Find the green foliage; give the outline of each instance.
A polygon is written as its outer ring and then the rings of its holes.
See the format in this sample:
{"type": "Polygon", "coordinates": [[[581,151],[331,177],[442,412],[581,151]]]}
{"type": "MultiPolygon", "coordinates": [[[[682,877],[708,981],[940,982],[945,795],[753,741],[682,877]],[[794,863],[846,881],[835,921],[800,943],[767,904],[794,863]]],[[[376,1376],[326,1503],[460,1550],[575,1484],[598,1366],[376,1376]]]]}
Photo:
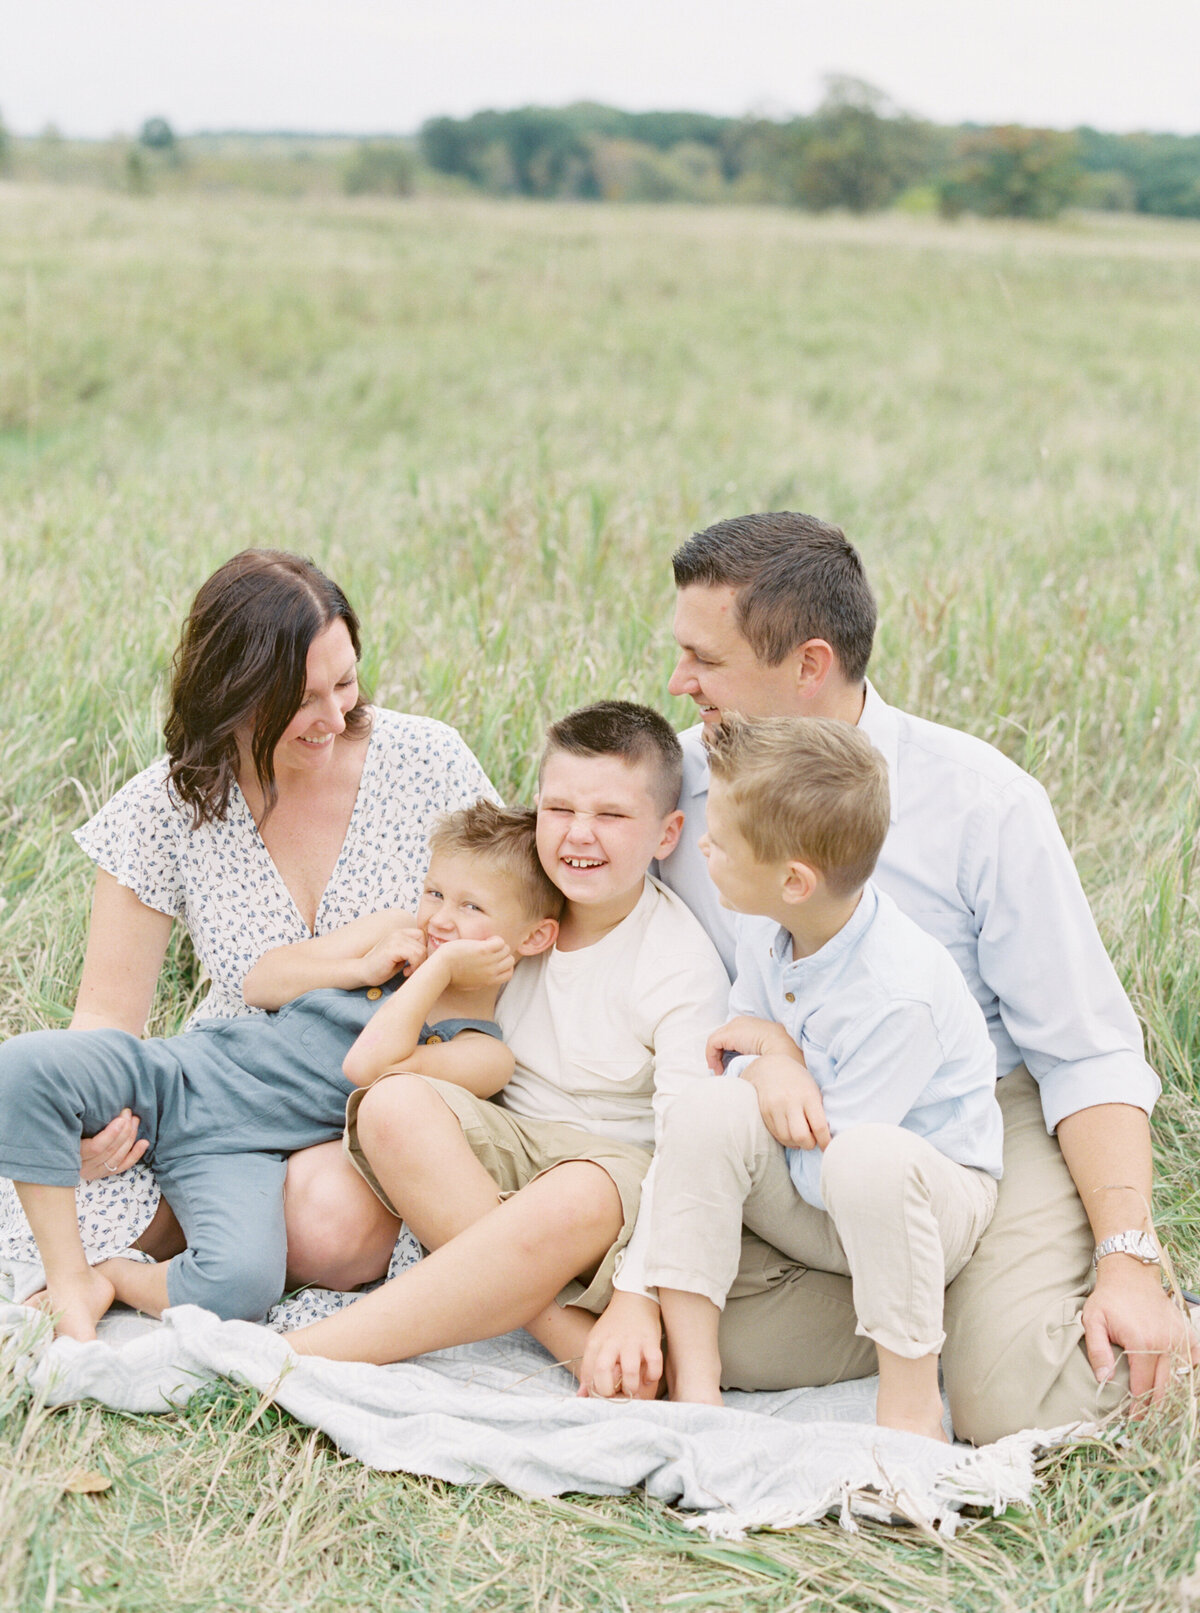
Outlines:
{"type": "Polygon", "coordinates": [[[416,161],[410,147],[396,142],[364,142],[359,144],[344,173],[343,186],[347,195],[376,194],[408,197],[416,187],[416,161]]]}
{"type": "Polygon", "coordinates": [[[828,78],[825,97],[815,116],[802,125],[794,145],[795,159],[785,181],[794,200],[816,212],[840,206],[858,214],[887,207],[904,189],[929,173],[934,147],[929,129],[894,109],[882,92],[860,80],[837,76],[828,78]]]}
{"type": "Polygon", "coordinates": [[[1085,127],[1078,131],[1080,165],[1090,173],[1121,176],[1132,194],[1131,206],[1140,212],[1200,218],[1200,135],[1148,134],[1113,135],[1085,127]]]}
{"type": "Polygon", "coordinates": [[[1078,195],[1080,178],[1075,137],[1058,131],[1007,126],[965,134],[959,145],[956,163],[938,185],[941,209],[947,218],[970,212],[984,216],[1048,220],[1054,218],[1078,195]]]}
{"type": "Polygon", "coordinates": [[[176,140],[172,127],[166,119],[160,116],[153,116],[144,121],[138,138],[142,145],[150,150],[166,153],[173,151],[176,145],[176,140]]]}
{"type": "Polygon", "coordinates": [[[11,166],[11,139],[2,115],[0,115],[0,174],[6,174],[11,166]]]}

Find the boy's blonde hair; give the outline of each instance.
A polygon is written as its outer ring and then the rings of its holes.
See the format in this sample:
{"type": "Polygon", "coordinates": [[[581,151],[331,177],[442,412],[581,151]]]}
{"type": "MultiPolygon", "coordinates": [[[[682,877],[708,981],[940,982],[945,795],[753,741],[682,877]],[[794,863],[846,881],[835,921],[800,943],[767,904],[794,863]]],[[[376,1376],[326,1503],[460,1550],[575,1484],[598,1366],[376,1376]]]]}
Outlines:
{"type": "Polygon", "coordinates": [[[471,805],[440,817],[430,835],[430,854],[462,853],[476,858],[511,879],[526,916],[532,920],[560,917],[564,903],[563,894],[548,878],[538,857],[536,846],[536,811],[530,807],[504,808],[482,798],[471,805]]]}
{"type": "Polygon", "coordinates": [[[704,734],[712,776],[724,788],[739,830],[760,863],[778,863],[801,860],[820,872],[834,895],[847,895],[861,887],[872,874],[890,823],[890,800],[886,763],[864,734],[846,722],[816,717],[782,717],[751,720],[732,715],[704,734]]]}

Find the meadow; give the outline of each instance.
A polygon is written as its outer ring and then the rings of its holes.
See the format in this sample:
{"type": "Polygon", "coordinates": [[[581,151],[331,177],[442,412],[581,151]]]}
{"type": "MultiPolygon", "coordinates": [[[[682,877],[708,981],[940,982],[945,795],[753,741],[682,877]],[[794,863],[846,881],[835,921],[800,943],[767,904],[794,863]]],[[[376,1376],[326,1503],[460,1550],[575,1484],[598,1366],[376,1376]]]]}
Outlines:
{"type": "MultiPolygon", "coordinates": [[[[248,543],[307,552],[344,584],[365,622],[367,679],[381,702],[455,723],[509,797],[527,797],[542,726],[571,705],[607,694],[649,700],[684,726],[690,711],[664,692],[671,665],[669,551],[694,528],[750,509],[801,508],[841,523],[863,554],[882,607],[873,678],[893,702],[984,736],[1037,774],[1049,791],[1165,1084],[1155,1123],[1159,1223],[1181,1281],[1200,1288],[1200,974],[1195,871],[1200,663],[1200,225],[1109,216],[1040,227],[754,210],[198,195],[132,197],[83,188],[0,183],[0,1037],[68,1019],[82,955],[91,873],[68,832],[158,751],[162,683],[188,598],[214,565],[248,543]]],[[[8,1363],[0,1374],[0,1608],[143,1609],[782,1609],[1173,1610],[1200,1608],[1200,1439],[1194,1401],[1102,1441],[1048,1456],[1034,1508],[976,1521],[949,1544],[908,1529],[819,1527],[717,1547],[640,1497],[531,1503],[507,1493],[363,1471],[322,1438],[232,1385],[211,1387],[183,1413],[151,1420],[32,1405],[8,1363]],[[112,1479],[103,1494],[69,1488],[85,1469],[112,1479]]],[[[173,949],[153,1028],[177,1029],[200,990],[186,947],[173,949]]]]}

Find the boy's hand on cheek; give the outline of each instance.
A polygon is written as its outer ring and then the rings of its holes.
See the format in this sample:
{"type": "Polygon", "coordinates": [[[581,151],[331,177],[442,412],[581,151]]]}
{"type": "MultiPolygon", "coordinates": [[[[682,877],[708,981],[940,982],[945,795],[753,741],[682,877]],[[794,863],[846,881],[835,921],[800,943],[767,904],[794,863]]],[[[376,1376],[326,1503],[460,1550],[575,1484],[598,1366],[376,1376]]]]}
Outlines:
{"type": "Polygon", "coordinates": [[[794,1060],[783,1056],[766,1056],[759,1059],[744,1072],[743,1078],[755,1087],[763,1120],[770,1134],[785,1147],[805,1149],[826,1148],[831,1138],[819,1088],[809,1072],[794,1060]]]}
{"type": "Polygon", "coordinates": [[[497,989],[511,978],[515,967],[515,957],[507,943],[499,936],[483,940],[458,940],[444,943],[433,955],[445,959],[449,967],[449,982],[462,990],[475,990],[493,987],[497,989]]]}
{"type": "Polygon", "coordinates": [[[376,942],[362,957],[362,984],[366,986],[382,985],[403,969],[410,975],[424,960],[426,955],[426,944],[422,932],[409,921],[405,925],[400,925],[376,942]]]}

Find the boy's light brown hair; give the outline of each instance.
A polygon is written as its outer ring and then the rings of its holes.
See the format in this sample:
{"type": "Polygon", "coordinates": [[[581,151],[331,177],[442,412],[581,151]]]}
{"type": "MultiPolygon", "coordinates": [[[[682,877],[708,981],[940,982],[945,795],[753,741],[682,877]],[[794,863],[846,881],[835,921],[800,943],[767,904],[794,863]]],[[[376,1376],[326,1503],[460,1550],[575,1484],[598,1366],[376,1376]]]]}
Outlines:
{"type": "Polygon", "coordinates": [[[834,895],[848,895],[862,886],[872,874],[890,823],[890,801],[886,762],[862,732],[842,721],[815,717],[783,717],[749,720],[732,714],[704,736],[712,778],[720,783],[733,809],[737,828],[760,863],[802,861],[820,872],[834,895]]]}
{"type": "Polygon", "coordinates": [[[532,808],[504,808],[482,798],[471,805],[440,817],[430,835],[430,854],[464,854],[475,858],[511,880],[526,916],[532,920],[560,917],[564,904],[563,894],[547,877],[536,852],[536,811],[532,808]]]}

